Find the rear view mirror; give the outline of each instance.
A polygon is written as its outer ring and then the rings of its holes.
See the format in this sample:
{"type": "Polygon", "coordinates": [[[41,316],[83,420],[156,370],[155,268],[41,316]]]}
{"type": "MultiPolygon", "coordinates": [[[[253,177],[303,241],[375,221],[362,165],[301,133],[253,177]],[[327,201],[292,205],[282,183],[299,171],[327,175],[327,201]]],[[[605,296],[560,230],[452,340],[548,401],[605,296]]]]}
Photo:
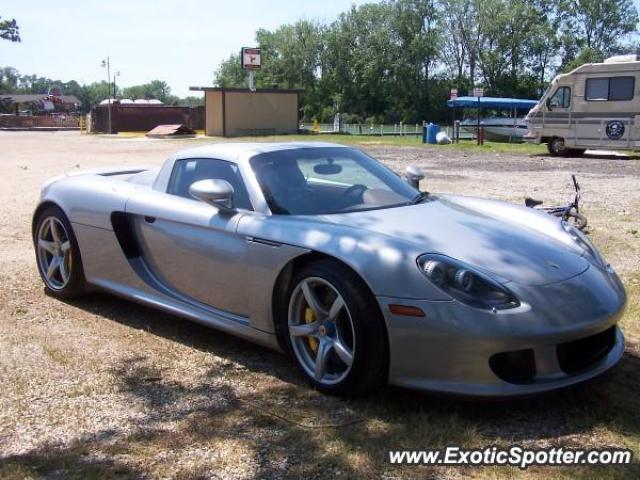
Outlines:
{"type": "Polygon", "coordinates": [[[221,209],[228,210],[233,209],[233,198],[234,190],[231,184],[225,180],[213,179],[195,181],[189,188],[189,192],[192,197],[221,209]]]}
{"type": "Polygon", "coordinates": [[[342,166],[338,164],[332,163],[328,163],[322,164],[315,165],[313,169],[316,174],[325,175],[334,175],[338,174],[342,172],[342,166]]]}
{"type": "Polygon", "coordinates": [[[418,167],[414,165],[411,165],[406,168],[405,172],[405,176],[407,183],[416,189],[419,189],[419,183],[425,176],[422,170],[418,167]]]}

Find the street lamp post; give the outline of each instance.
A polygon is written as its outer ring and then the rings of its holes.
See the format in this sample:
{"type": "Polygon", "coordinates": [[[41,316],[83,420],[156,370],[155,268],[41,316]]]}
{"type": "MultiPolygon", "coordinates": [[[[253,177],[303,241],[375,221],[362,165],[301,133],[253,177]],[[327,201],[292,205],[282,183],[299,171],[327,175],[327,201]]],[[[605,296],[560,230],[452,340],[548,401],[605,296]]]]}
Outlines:
{"type": "Polygon", "coordinates": [[[118,72],[114,72],[113,81],[113,95],[114,101],[116,98],[116,91],[117,93],[116,84],[116,77],[121,75],[120,71],[116,71],[118,72]]]}
{"type": "Polygon", "coordinates": [[[102,67],[107,67],[108,90],[108,133],[111,134],[112,132],[112,127],[111,108],[112,103],[111,98],[111,86],[110,63],[110,58],[108,57],[102,61],[102,67]]]}

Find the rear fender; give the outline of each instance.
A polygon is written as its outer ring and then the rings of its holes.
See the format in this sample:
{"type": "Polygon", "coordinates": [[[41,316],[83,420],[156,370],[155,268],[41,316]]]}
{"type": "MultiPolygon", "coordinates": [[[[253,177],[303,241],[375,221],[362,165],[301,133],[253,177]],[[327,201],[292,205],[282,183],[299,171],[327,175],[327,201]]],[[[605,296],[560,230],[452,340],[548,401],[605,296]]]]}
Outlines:
{"type": "Polygon", "coordinates": [[[40,203],[49,202],[57,204],[65,213],[72,224],[76,223],[108,230],[112,230],[111,213],[115,211],[124,211],[128,199],[139,187],[124,181],[101,175],[72,175],[46,184],[42,191],[40,203]]]}

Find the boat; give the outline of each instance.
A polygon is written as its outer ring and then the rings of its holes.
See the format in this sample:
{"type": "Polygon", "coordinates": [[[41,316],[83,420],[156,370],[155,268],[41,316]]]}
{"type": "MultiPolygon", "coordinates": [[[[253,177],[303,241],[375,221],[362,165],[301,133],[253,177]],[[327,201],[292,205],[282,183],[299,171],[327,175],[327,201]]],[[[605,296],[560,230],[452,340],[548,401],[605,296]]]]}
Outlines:
{"type": "MultiPolygon", "coordinates": [[[[499,142],[506,142],[513,143],[524,142],[524,136],[527,132],[528,128],[524,118],[520,117],[513,118],[503,117],[490,117],[481,119],[480,124],[484,130],[484,136],[485,140],[499,142]]],[[[477,129],[477,119],[470,118],[460,123],[460,129],[475,136],[477,129]]]]}
{"type": "Polygon", "coordinates": [[[484,128],[484,138],[491,141],[504,142],[523,142],[527,129],[527,125],[523,117],[527,112],[537,104],[538,100],[497,97],[474,97],[468,96],[453,98],[447,101],[447,105],[453,109],[453,121],[456,121],[455,109],[464,109],[471,117],[461,123],[461,130],[475,136],[477,128],[477,118],[481,117],[481,124],[484,128]],[[483,110],[510,112],[506,115],[489,117],[483,117],[483,110]]]}

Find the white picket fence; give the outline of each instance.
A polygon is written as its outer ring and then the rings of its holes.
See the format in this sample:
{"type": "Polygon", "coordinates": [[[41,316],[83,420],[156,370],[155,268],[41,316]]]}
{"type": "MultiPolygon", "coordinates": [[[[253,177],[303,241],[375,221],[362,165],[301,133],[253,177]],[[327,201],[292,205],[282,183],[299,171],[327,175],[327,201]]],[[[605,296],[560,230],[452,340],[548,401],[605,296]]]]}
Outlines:
{"type": "MultiPolygon", "coordinates": [[[[333,123],[322,123],[317,126],[319,133],[340,133],[354,135],[381,136],[402,136],[421,137],[423,134],[423,124],[406,124],[402,123],[392,124],[343,124],[339,132],[335,132],[333,123]]],[[[452,138],[453,132],[453,127],[446,125],[442,125],[441,130],[446,132],[449,137],[452,138]]],[[[312,123],[303,123],[299,127],[305,130],[315,131],[312,123]]],[[[461,131],[460,138],[476,138],[471,134],[461,131]]]]}

